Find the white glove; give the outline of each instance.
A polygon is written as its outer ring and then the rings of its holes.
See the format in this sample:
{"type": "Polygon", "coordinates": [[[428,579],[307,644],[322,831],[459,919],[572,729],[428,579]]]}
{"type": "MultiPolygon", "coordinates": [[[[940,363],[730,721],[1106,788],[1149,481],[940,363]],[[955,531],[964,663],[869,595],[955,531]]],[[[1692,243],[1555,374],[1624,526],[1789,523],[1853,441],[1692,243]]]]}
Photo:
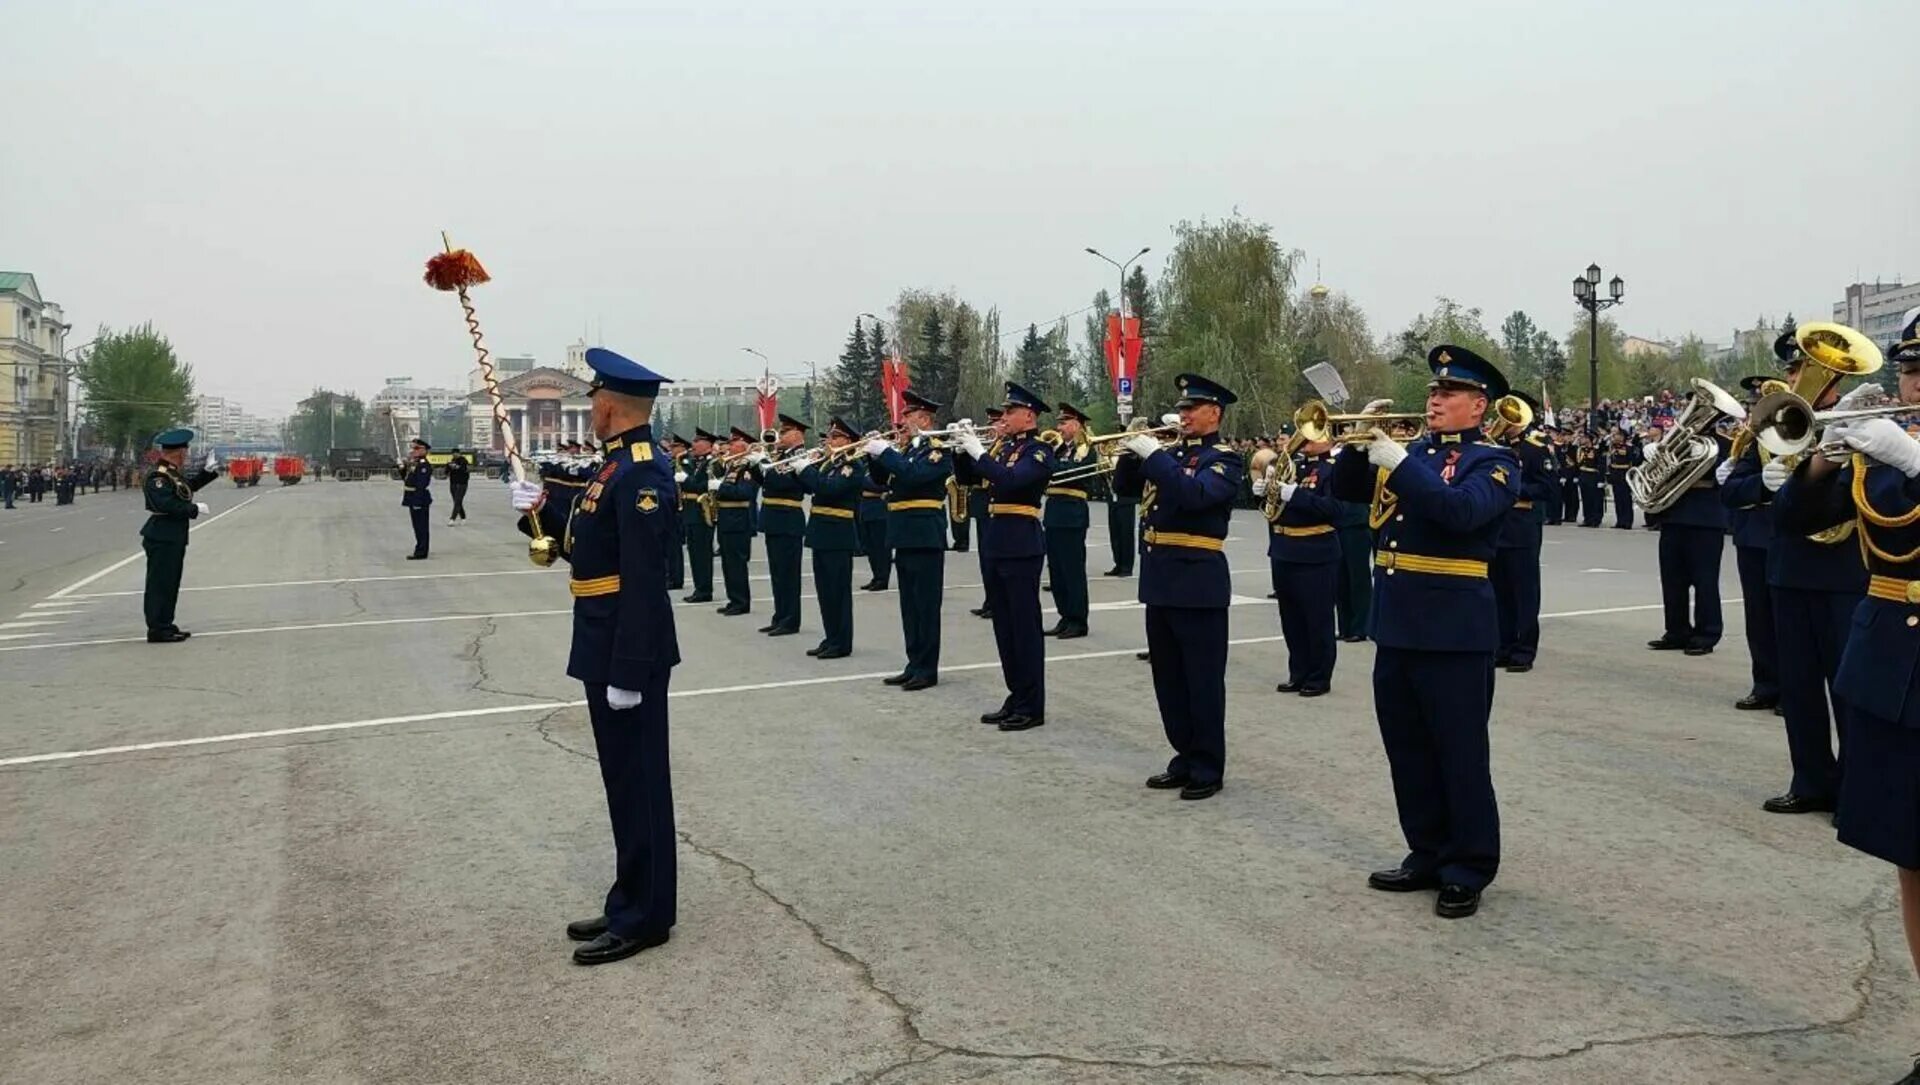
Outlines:
{"type": "Polygon", "coordinates": [[[747,459],[751,462],[757,464],[766,463],[769,457],[764,450],[756,448],[749,453],[747,459]]]}
{"type": "Polygon", "coordinates": [[[710,479],[708,483],[708,488],[709,492],[716,492],[723,486],[723,480],[717,479],[710,479]]]}
{"type": "Polygon", "coordinates": [[[207,470],[212,471],[216,471],[220,470],[220,461],[213,458],[213,449],[207,449],[207,470]]]}
{"type": "Polygon", "coordinates": [[[684,484],[687,480],[689,476],[685,471],[676,471],[673,477],[677,484],[684,484]]]}
{"type": "Polygon", "coordinates": [[[210,515],[211,510],[209,505],[204,502],[196,502],[197,516],[206,516],[210,515]]]}
{"type": "Polygon", "coordinates": [[[1793,470],[1783,459],[1775,458],[1770,460],[1762,467],[1761,474],[1763,485],[1769,492],[1777,492],[1791,476],[1793,470]]]}
{"type": "Polygon", "coordinates": [[[1715,479],[1717,484],[1725,484],[1735,465],[1735,461],[1730,458],[1721,462],[1715,470],[1715,479]]]}
{"type": "Polygon", "coordinates": [[[610,708],[617,711],[631,709],[640,705],[642,701],[642,692],[628,690],[610,686],[607,690],[607,699],[610,708]]]}
{"type": "Polygon", "coordinates": [[[1405,448],[1395,441],[1379,428],[1375,427],[1371,431],[1374,439],[1366,446],[1369,460],[1375,466],[1391,472],[1406,458],[1407,453],[1405,448]]]}
{"type": "Polygon", "coordinates": [[[1259,477],[1252,480],[1252,494],[1257,497],[1262,497],[1266,494],[1267,484],[1265,477],[1259,477]]]}
{"type": "Polygon", "coordinates": [[[1161,443],[1156,436],[1144,433],[1137,433],[1125,438],[1122,442],[1129,452],[1137,456],[1144,461],[1161,449],[1161,443]]]}
{"type": "Polygon", "coordinates": [[[875,458],[880,456],[893,445],[883,439],[875,438],[866,442],[864,449],[867,456],[875,458]]]}
{"type": "Polygon", "coordinates": [[[1177,426],[1181,424],[1181,419],[1178,412],[1170,412],[1162,415],[1159,423],[1163,426],[1177,426]]]}
{"type": "Polygon", "coordinates": [[[1864,419],[1849,427],[1844,437],[1845,443],[1851,448],[1900,471],[1910,478],[1920,475],[1920,443],[1909,437],[1898,424],[1887,418],[1864,419]]]}
{"type": "Polygon", "coordinates": [[[1280,499],[1283,504],[1291,500],[1298,488],[1297,483],[1285,482],[1281,482],[1279,486],[1280,499]]]}
{"type": "Polygon", "coordinates": [[[974,459],[984,459],[986,455],[986,447],[977,434],[972,432],[964,433],[958,441],[960,449],[974,459]]]}
{"type": "Polygon", "coordinates": [[[511,507],[516,511],[527,512],[538,508],[544,497],[543,487],[539,483],[523,481],[511,481],[508,489],[511,507]]]}
{"type": "Polygon", "coordinates": [[[1370,400],[1362,409],[1360,413],[1367,414],[1384,413],[1393,405],[1393,401],[1390,397],[1370,400]]]}
{"type": "Polygon", "coordinates": [[[1835,405],[1834,410],[1848,410],[1863,409],[1885,397],[1885,391],[1878,384],[1868,381],[1852,389],[1840,398],[1835,405]]]}
{"type": "Polygon", "coordinates": [[[1648,442],[1642,447],[1643,458],[1651,457],[1658,447],[1658,442],[1648,442]]]}

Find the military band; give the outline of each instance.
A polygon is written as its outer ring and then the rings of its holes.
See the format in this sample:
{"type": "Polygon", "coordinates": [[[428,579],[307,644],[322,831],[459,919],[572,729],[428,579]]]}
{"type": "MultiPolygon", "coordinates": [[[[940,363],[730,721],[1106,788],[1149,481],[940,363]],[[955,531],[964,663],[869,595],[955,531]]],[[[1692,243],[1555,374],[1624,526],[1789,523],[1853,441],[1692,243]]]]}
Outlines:
{"type": "Polygon", "coordinates": [[[1330,692],[1337,652],[1335,610],[1341,551],[1337,522],[1344,512],[1333,494],[1333,465],[1329,440],[1302,441],[1300,462],[1288,472],[1278,460],[1270,474],[1253,479],[1253,496],[1263,499],[1262,510],[1268,524],[1268,555],[1287,656],[1287,678],[1276,686],[1276,691],[1314,698],[1330,692]],[[1290,472],[1292,481],[1280,477],[1290,472]]]}
{"type": "Polygon", "coordinates": [[[772,636],[792,635],[799,631],[802,578],[802,554],[807,527],[806,488],[798,471],[784,467],[783,462],[803,454],[808,425],[785,414],[778,416],[776,447],[766,460],[749,460],[749,471],[760,484],[760,532],[764,537],[773,607],[771,620],[757,631],[772,636]]]}
{"type": "Polygon", "coordinates": [[[716,497],[707,487],[717,436],[704,429],[697,428],[689,451],[677,461],[674,477],[680,490],[679,512],[685,543],[685,564],[692,583],[692,591],[681,600],[690,604],[711,602],[713,598],[713,565],[717,516],[716,497]]]}
{"type": "MultiPolygon", "coordinates": [[[[1089,502],[1092,477],[1065,481],[1047,486],[1042,524],[1046,554],[1046,571],[1058,620],[1045,634],[1067,640],[1089,635],[1089,595],[1086,546],[1090,523],[1089,502]]],[[[1079,469],[1083,473],[1098,461],[1098,453],[1086,440],[1088,418],[1077,408],[1063,401],[1055,406],[1058,447],[1055,455],[1056,473],[1079,469]]]]}
{"type": "Polygon", "coordinates": [[[758,533],[759,505],[759,483],[752,467],[756,459],[765,459],[765,453],[756,447],[752,437],[737,427],[731,429],[728,456],[717,458],[710,467],[709,489],[715,500],[716,526],[726,602],[717,611],[725,616],[740,616],[751,612],[751,591],[748,571],[752,539],[758,533]]]}
{"type": "MultiPolygon", "coordinates": [[[[1520,493],[1513,506],[1502,519],[1491,573],[1498,613],[1499,641],[1493,665],[1515,674],[1531,671],[1538,650],[1540,635],[1541,561],[1545,507],[1552,497],[1551,467],[1547,445],[1529,423],[1527,427],[1508,430],[1500,441],[1513,453],[1521,468],[1520,493]]],[[[1539,404],[1524,392],[1509,393],[1526,404],[1531,419],[1541,418],[1539,404]]]]}
{"type": "MultiPolygon", "coordinates": [[[[1773,533],[1772,491],[1763,484],[1761,446],[1750,440],[1737,459],[1730,456],[1716,468],[1723,504],[1727,507],[1743,603],[1743,625],[1750,659],[1751,685],[1747,694],[1734,702],[1734,708],[1749,711],[1776,710],[1780,699],[1777,638],[1767,573],[1768,553],[1773,533]]],[[[1755,374],[1740,381],[1749,405],[1760,397],[1764,385],[1777,378],[1755,374]]],[[[1793,350],[1790,336],[1783,336],[1786,345],[1776,342],[1776,353],[1793,350]]],[[[1783,362],[1791,357],[1782,353],[1783,362]]]]}
{"type": "Polygon", "coordinates": [[[906,656],[905,669],[883,681],[911,692],[937,686],[941,639],[940,621],[947,542],[946,484],[953,471],[952,455],[939,440],[927,434],[941,405],[909,390],[902,392],[902,420],[907,435],[902,448],[876,436],[865,443],[869,482],[887,495],[887,537],[893,551],[906,656]]]}
{"type": "Polygon", "coordinates": [[[852,591],[853,562],[859,542],[856,517],[867,472],[850,454],[859,433],[849,424],[836,416],[830,420],[824,442],[830,454],[819,457],[797,472],[802,489],[811,496],[811,514],[807,522],[805,544],[812,553],[815,592],[823,629],[822,640],[806,654],[825,661],[845,657],[852,653],[854,626],[852,591]]]}

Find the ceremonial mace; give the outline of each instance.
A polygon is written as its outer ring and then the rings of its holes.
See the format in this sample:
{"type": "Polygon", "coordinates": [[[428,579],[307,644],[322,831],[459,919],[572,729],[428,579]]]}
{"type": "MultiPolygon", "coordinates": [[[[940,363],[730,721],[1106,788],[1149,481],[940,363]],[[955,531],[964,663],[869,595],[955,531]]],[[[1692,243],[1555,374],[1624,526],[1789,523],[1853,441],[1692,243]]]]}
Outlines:
{"type": "MultiPolygon", "coordinates": [[[[426,262],[425,282],[436,290],[455,293],[462,309],[490,401],[495,427],[502,435],[511,473],[516,482],[526,482],[526,463],[508,421],[503,398],[489,350],[485,347],[475,311],[469,296],[469,287],[487,283],[491,277],[472,253],[464,249],[454,249],[443,230],[444,252],[435,255],[426,262]]],[[[532,536],[529,546],[529,557],[536,566],[550,566],[558,555],[554,540],[543,532],[537,512],[531,509],[525,514],[532,536]]]]}

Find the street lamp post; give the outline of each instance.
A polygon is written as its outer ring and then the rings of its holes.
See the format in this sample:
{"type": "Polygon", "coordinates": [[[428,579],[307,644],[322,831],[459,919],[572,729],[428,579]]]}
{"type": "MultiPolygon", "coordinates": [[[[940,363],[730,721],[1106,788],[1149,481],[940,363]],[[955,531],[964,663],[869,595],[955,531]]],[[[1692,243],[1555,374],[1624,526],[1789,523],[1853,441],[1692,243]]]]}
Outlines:
{"type": "Polygon", "coordinates": [[[1597,290],[1601,280],[1602,270],[1597,264],[1590,264],[1583,274],[1573,278],[1573,291],[1576,302],[1589,313],[1590,321],[1589,365],[1590,393],[1586,429],[1589,435],[1594,434],[1598,403],[1597,386],[1598,361],[1597,349],[1598,315],[1600,311],[1622,303],[1624,294],[1624,280],[1616,274],[1609,282],[1609,298],[1598,297],[1597,290]]]}
{"type": "MultiPolygon", "coordinates": [[[[1123,337],[1127,312],[1127,277],[1129,269],[1142,257],[1150,253],[1150,247],[1143,247],[1124,263],[1115,260],[1094,248],[1088,247],[1084,250],[1115,267],[1119,274],[1119,292],[1116,298],[1116,307],[1120,315],[1123,337]]],[[[1117,394],[1117,412],[1122,427],[1127,426],[1133,412],[1133,391],[1130,380],[1122,384],[1117,394]]],[[[1120,346],[1124,351],[1124,341],[1120,346]]]]}

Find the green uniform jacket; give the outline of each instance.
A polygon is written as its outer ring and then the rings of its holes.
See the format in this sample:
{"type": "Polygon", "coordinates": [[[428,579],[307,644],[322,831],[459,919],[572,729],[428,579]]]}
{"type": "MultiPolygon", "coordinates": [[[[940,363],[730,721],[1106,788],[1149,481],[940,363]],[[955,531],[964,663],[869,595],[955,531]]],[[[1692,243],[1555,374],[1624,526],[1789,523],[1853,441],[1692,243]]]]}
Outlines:
{"type": "Polygon", "coordinates": [[[800,482],[812,496],[812,515],[808,518],[805,541],[809,548],[824,551],[852,551],[858,548],[856,518],[867,473],[850,463],[824,469],[816,464],[807,467],[797,474],[800,482]]]}
{"type": "Polygon", "coordinates": [[[218,477],[217,472],[198,469],[184,477],[168,462],[157,463],[148,473],[143,488],[146,508],[151,516],[139,534],[149,541],[187,545],[190,521],[197,517],[199,511],[192,495],[218,477]]]}
{"type": "MultiPolygon", "coordinates": [[[[773,469],[773,463],[750,464],[748,470],[761,485],[759,531],[766,536],[792,536],[803,537],[806,533],[807,519],[804,507],[806,489],[796,471],[773,469]]],[[[782,459],[802,454],[804,450],[797,448],[776,457],[782,459]]]]}
{"type": "Polygon", "coordinates": [[[757,529],[759,512],[757,499],[759,492],[759,484],[743,464],[722,475],[722,486],[713,492],[717,500],[717,532],[722,535],[754,535],[757,529]]]}
{"type": "MultiPolygon", "coordinates": [[[[1042,522],[1043,528],[1085,529],[1089,527],[1088,502],[1092,477],[1047,486],[1042,522]]],[[[1066,444],[1058,450],[1055,465],[1056,474],[1094,462],[1099,454],[1091,445],[1066,444]]]]}
{"type": "Polygon", "coordinates": [[[952,473],[952,456],[938,440],[916,438],[905,452],[890,448],[877,457],[869,457],[869,477],[874,484],[887,489],[887,540],[892,550],[925,549],[945,550],[947,543],[946,481],[952,473]]]}

